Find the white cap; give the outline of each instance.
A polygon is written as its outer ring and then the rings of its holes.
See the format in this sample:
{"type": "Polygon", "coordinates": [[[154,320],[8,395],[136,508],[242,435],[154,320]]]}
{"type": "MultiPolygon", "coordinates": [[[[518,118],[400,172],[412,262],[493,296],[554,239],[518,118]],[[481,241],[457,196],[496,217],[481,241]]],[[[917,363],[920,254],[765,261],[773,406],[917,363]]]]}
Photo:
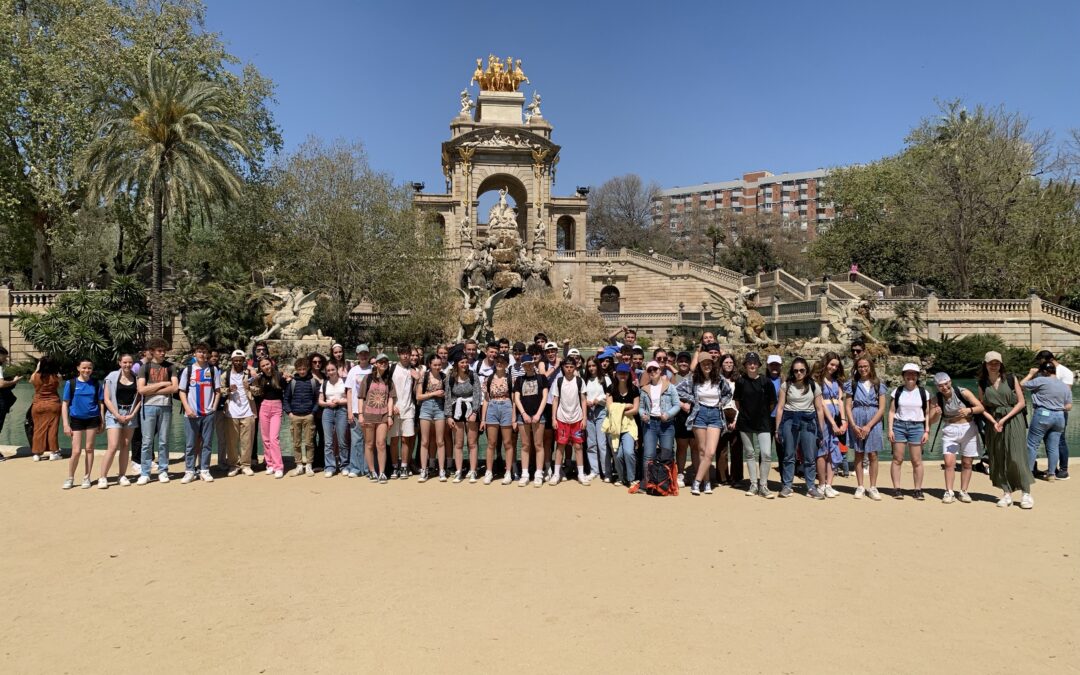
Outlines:
{"type": "Polygon", "coordinates": [[[766,363],[767,365],[772,364],[782,364],[782,359],[780,355],[772,354],[767,357],[766,363]]]}
{"type": "Polygon", "coordinates": [[[571,348],[567,353],[568,356],[579,356],[581,355],[579,350],[575,348],[571,348]]]}
{"type": "Polygon", "coordinates": [[[910,362],[903,365],[902,372],[912,371],[916,373],[921,373],[921,368],[915,363],[910,362]]]}
{"type": "Polygon", "coordinates": [[[557,349],[558,349],[558,345],[554,342],[550,341],[544,345],[544,350],[557,349]]]}
{"type": "Polygon", "coordinates": [[[238,357],[241,358],[246,358],[246,355],[244,351],[240,349],[237,349],[232,352],[229,359],[238,357]]]}

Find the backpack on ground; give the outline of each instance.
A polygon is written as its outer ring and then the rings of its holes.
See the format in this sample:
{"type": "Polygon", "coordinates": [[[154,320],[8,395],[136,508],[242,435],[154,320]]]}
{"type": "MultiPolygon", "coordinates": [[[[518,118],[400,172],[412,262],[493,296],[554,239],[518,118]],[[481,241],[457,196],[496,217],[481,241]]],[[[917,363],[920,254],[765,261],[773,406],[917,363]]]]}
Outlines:
{"type": "Polygon", "coordinates": [[[677,471],[673,457],[665,462],[662,458],[650,459],[646,465],[644,474],[645,482],[645,490],[647,494],[655,496],[678,496],[677,471]]]}

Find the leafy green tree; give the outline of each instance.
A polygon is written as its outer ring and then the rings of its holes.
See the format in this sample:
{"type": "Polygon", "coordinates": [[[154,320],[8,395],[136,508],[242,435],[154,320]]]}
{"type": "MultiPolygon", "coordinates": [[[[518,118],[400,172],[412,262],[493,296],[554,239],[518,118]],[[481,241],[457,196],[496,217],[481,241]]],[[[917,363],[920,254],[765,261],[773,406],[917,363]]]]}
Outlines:
{"type": "Polygon", "coordinates": [[[73,370],[78,359],[91,358],[98,372],[111,370],[120,354],[137,352],[144,342],[148,325],[147,314],[147,299],[144,286],[131,277],[121,276],[113,279],[106,290],[82,290],[61,295],[45,313],[20,312],[14,323],[36,349],[58,361],[65,371],[73,370]]]}
{"type": "Polygon", "coordinates": [[[249,276],[237,267],[233,266],[222,271],[218,278],[212,279],[194,275],[178,281],[175,295],[176,307],[180,314],[184,332],[190,342],[204,341],[216,347],[236,347],[245,348],[250,340],[265,329],[265,317],[270,295],[266,290],[254,284],[249,276]]]}
{"type": "Polygon", "coordinates": [[[241,192],[242,182],[228,161],[231,152],[247,154],[244,137],[225,117],[222,105],[227,93],[223,88],[192,76],[160,59],[149,58],[144,72],[132,74],[132,96],[121,103],[101,125],[97,137],[88,147],[79,172],[86,185],[89,201],[110,200],[117,194],[145,194],[152,202],[152,239],[153,247],[151,301],[152,310],[151,331],[159,336],[164,331],[164,308],[162,304],[164,222],[171,209],[186,215],[190,203],[206,208],[236,199],[241,192]]]}
{"type": "Polygon", "coordinates": [[[756,274],[759,270],[770,271],[779,267],[779,262],[770,243],[761,237],[753,236],[744,236],[736,244],[725,250],[720,259],[723,266],[746,275],[756,274]]]}

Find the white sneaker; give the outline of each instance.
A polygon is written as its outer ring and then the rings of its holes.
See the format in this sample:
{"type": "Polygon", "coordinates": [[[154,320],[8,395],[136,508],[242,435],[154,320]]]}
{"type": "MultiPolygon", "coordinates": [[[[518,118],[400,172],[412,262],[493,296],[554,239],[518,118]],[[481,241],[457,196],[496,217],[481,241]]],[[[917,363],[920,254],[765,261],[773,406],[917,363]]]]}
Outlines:
{"type": "Polygon", "coordinates": [[[518,482],[518,487],[524,487],[528,485],[529,481],[527,474],[523,473],[521,477],[518,482]]]}
{"type": "Polygon", "coordinates": [[[38,454],[34,454],[32,460],[32,461],[37,462],[41,461],[42,460],[42,456],[38,454]]]}
{"type": "Polygon", "coordinates": [[[289,473],[290,477],[296,477],[302,475],[304,472],[304,465],[299,464],[289,473]]]}
{"type": "Polygon", "coordinates": [[[58,452],[51,452],[48,457],[48,461],[58,461],[62,460],[62,455],[58,452]]]}
{"type": "Polygon", "coordinates": [[[87,489],[93,486],[89,476],[85,476],[82,482],[80,487],[83,489],[87,489]]]}
{"type": "Polygon", "coordinates": [[[682,488],[686,487],[685,482],[684,474],[680,473],[677,476],[677,481],[678,487],[682,488]]]}
{"type": "Polygon", "coordinates": [[[746,496],[756,496],[758,492],[757,485],[751,482],[750,486],[744,494],[746,496]]]}
{"type": "Polygon", "coordinates": [[[613,483],[613,479],[609,476],[605,476],[607,477],[604,477],[603,482],[609,484],[613,483]]]}
{"type": "Polygon", "coordinates": [[[826,485],[824,488],[824,493],[827,498],[835,498],[840,494],[830,485],[826,485]]]}
{"type": "Polygon", "coordinates": [[[284,473],[281,469],[274,471],[273,475],[275,479],[279,479],[283,478],[284,474],[284,473]]]}
{"type": "Polygon", "coordinates": [[[249,467],[244,467],[241,472],[246,476],[254,476],[255,474],[254,470],[249,467]]]}
{"type": "Polygon", "coordinates": [[[181,480],[181,484],[188,484],[195,480],[195,473],[192,471],[186,471],[183,476],[181,480]]]}
{"type": "Polygon", "coordinates": [[[162,472],[158,474],[158,478],[159,482],[164,483],[168,483],[170,480],[169,476],[167,472],[162,472]]]}
{"type": "Polygon", "coordinates": [[[535,475],[534,482],[533,480],[534,487],[539,488],[543,486],[544,482],[543,474],[541,471],[537,471],[535,475]]]}
{"type": "Polygon", "coordinates": [[[698,497],[701,493],[699,483],[695,480],[692,485],[690,490],[691,494],[698,497]]]}
{"type": "Polygon", "coordinates": [[[865,487],[859,486],[856,490],[854,494],[854,499],[861,499],[866,493],[865,487]]]}
{"type": "Polygon", "coordinates": [[[942,501],[943,504],[949,504],[953,503],[954,499],[954,493],[951,491],[946,491],[943,496],[942,501]]]}
{"type": "Polygon", "coordinates": [[[870,487],[867,492],[868,496],[874,501],[881,501],[882,498],[876,487],[870,487]]]}
{"type": "Polygon", "coordinates": [[[130,486],[131,482],[126,475],[121,475],[118,481],[118,486],[130,486]]]}
{"type": "Polygon", "coordinates": [[[713,494],[713,490],[711,482],[705,482],[703,487],[702,492],[709,495],[713,494]]]}
{"type": "Polygon", "coordinates": [[[209,483],[215,481],[209,470],[205,471],[201,471],[199,475],[200,479],[205,482],[209,483]]]}
{"type": "Polygon", "coordinates": [[[1020,504],[1020,508],[1027,510],[1032,509],[1034,505],[1034,500],[1030,493],[1024,493],[1021,500],[1020,504]]]}
{"type": "MultiPolygon", "coordinates": [[[[463,479],[463,475],[461,471],[455,471],[454,476],[451,482],[456,484],[461,483],[463,479]]],[[[475,475],[474,478],[475,481],[475,475]]]]}
{"type": "Polygon", "coordinates": [[[493,473],[489,472],[486,472],[483,479],[483,485],[490,485],[493,480],[493,473]]]}
{"type": "Polygon", "coordinates": [[[469,471],[467,477],[469,482],[472,483],[476,483],[477,481],[477,476],[475,471],[469,471]]]}
{"type": "Polygon", "coordinates": [[[135,484],[141,486],[148,484],[149,480],[149,477],[144,475],[140,475],[135,484]]]}
{"type": "Polygon", "coordinates": [[[305,475],[310,477],[315,475],[315,473],[311,464],[307,464],[304,469],[305,475]]]}
{"type": "Polygon", "coordinates": [[[97,487],[101,489],[107,489],[109,486],[107,479],[104,477],[100,477],[97,483],[97,487]]]}
{"type": "Polygon", "coordinates": [[[587,486],[591,484],[591,477],[587,475],[581,474],[579,477],[579,483],[584,486],[587,486]]]}
{"type": "Polygon", "coordinates": [[[558,485],[561,481],[561,475],[554,472],[549,479],[548,484],[552,486],[558,485]]]}
{"type": "Polygon", "coordinates": [[[74,488],[74,478],[67,478],[62,485],[62,489],[66,490],[74,488]]]}
{"type": "Polygon", "coordinates": [[[507,471],[502,481],[502,485],[507,485],[512,484],[513,480],[511,472],[507,471]]]}
{"type": "Polygon", "coordinates": [[[439,472],[439,481],[442,482],[447,482],[447,475],[444,469],[439,472]]]}
{"type": "Polygon", "coordinates": [[[958,498],[961,503],[971,503],[972,499],[968,493],[964,491],[960,491],[958,494],[958,498]]]}
{"type": "Polygon", "coordinates": [[[1003,494],[997,502],[997,507],[1011,507],[1013,503],[1013,498],[1012,500],[1011,494],[1003,494]]]}

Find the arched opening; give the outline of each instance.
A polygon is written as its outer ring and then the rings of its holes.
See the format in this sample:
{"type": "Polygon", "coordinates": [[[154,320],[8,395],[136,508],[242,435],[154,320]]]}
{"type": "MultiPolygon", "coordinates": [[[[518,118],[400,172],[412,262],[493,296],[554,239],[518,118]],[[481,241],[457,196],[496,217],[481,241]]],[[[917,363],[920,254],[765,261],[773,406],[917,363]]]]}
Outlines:
{"type": "Polygon", "coordinates": [[[518,233],[524,243],[526,238],[527,208],[528,197],[526,188],[517,177],[507,174],[494,174],[484,179],[477,188],[475,201],[476,207],[476,221],[478,225],[478,238],[481,242],[486,239],[487,225],[491,209],[499,202],[499,189],[507,189],[507,203],[516,210],[516,216],[518,233]]]}
{"type": "Polygon", "coordinates": [[[617,287],[609,284],[601,289],[600,294],[599,311],[606,313],[620,313],[620,293],[617,287]]]}
{"type": "Polygon", "coordinates": [[[564,215],[557,220],[556,227],[556,249],[562,251],[567,250],[573,250],[575,247],[575,220],[570,216],[564,215]]]}
{"type": "Polygon", "coordinates": [[[439,247],[443,246],[445,240],[446,224],[445,217],[441,214],[435,214],[431,221],[430,227],[432,240],[439,247]]]}

